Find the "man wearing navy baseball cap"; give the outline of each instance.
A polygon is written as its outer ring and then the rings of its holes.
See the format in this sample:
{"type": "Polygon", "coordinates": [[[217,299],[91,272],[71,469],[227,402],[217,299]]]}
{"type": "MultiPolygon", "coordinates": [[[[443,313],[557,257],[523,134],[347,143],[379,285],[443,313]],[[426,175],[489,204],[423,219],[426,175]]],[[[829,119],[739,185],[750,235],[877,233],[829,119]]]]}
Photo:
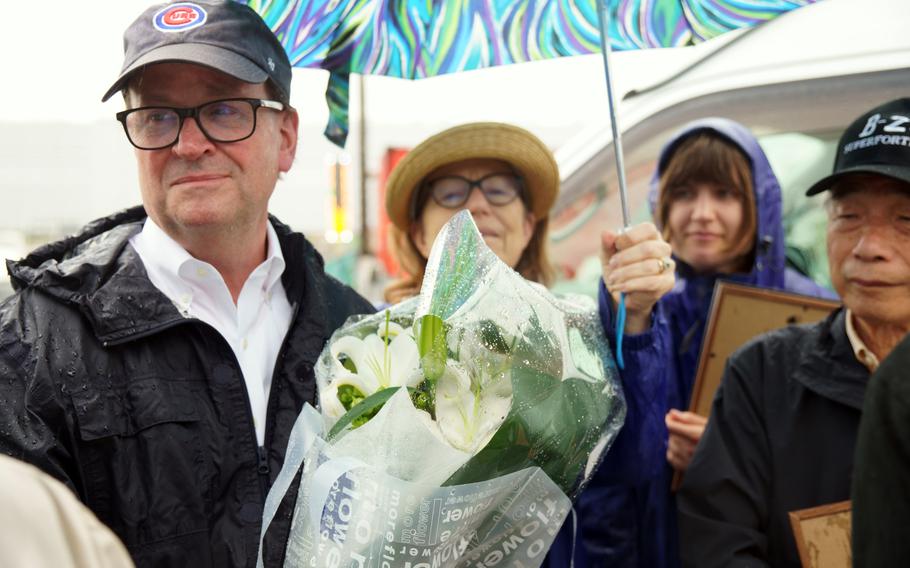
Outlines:
{"type": "MultiPolygon", "coordinates": [[[[115,114],[135,152],[142,205],[90,223],[81,233],[41,248],[8,267],[18,292],[0,307],[0,451],[35,464],[67,484],[124,542],[138,566],[249,567],[256,565],[264,500],[281,467],[292,426],[304,403],[315,403],[314,364],[327,338],[349,315],[373,311],[368,302],[324,273],[322,259],[306,239],[268,214],[268,203],[280,175],[291,167],[296,152],[298,116],[290,105],[291,67],[284,49],[256,12],[239,3],[200,0],[152,6],[124,32],[124,67],[103,96],[104,101],[121,91],[127,109],[115,114]]],[[[291,511],[280,509],[266,536],[265,565],[280,565],[291,511]]]]}
{"type": "MultiPolygon", "coordinates": [[[[797,568],[801,565],[788,516],[789,512],[850,500],[855,444],[870,376],[910,330],[910,99],[899,99],[867,111],[848,126],[837,145],[833,173],[807,189],[809,195],[828,191],[827,251],[832,282],[844,305],[825,320],[812,326],[793,326],[764,335],[731,356],[713,405],[708,426],[685,477],[678,499],[683,565],[702,566],[756,565],[797,568]]],[[[880,531],[874,518],[863,534],[880,531]]],[[[890,565],[872,561],[869,566],[890,565]]]]}

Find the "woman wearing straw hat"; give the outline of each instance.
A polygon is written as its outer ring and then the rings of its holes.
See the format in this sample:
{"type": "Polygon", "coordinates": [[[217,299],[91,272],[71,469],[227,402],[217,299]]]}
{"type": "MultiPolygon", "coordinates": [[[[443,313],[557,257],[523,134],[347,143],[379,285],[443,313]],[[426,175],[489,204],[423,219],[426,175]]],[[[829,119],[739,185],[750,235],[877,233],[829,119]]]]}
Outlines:
{"type": "Polygon", "coordinates": [[[386,210],[393,225],[390,234],[390,244],[405,276],[389,285],[384,292],[386,301],[394,303],[419,293],[430,248],[443,225],[459,210],[466,209],[470,211],[487,245],[505,262],[527,279],[547,286],[553,279],[553,269],[549,264],[546,249],[549,214],[559,189],[558,167],[552,153],[541,140],[523,128],[501,123],[479,122],[453,127],[428,138],[406,155],[396,166],[387,182],[386,210]]]}
{"type": "MultiPolygon", "coordinates": [[[[525,278],[546,285],[551,283],[554,274],[546,252],[549,215],[559,189],[559,173],[553,154],[536,136],[524,129],[503,123],[479,122],[453,127],[428,138],[406,155],[397,165],[387,181],[386,209],[393,226],[390,232],[390,244],[400,266],[406,274],[385,289],[385,300],[391,304],[419,294],[429,253],[436,236],[447,221],[460,210],[468,209],[490,249],[525,278]]],[[[543,564],[554,568],[572,565],[576,568],[585,567],[584,546],[574,544],[571,522],[565,524],[543,564]]]]}

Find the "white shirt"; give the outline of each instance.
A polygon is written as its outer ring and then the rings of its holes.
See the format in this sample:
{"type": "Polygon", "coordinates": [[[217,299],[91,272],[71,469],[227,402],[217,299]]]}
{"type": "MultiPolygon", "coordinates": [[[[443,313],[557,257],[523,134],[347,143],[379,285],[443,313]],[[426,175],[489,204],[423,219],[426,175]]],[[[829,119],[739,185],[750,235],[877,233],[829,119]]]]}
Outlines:
{"type": "Polygon", "coordinates": [[[276,234],[271,224],[267,226],[268,251],[265,261],[253,270],[245,282],[235,305],[224,279],[212,265],[192,257],[186,250],[163,231],[152,219],[148,217],[141,231],[130,240],[144,265],[152,284],[167,296],[185,317],[198,319],[210,325],[220,333],[231,347],[239,363],[248,393],[258,446],[264,445],[267,406],[274,368],[278,353],[291,323],[292,310],[280,278],[286,266],[276,234]]]}
{"type": "Polygon", "coordinates": [[[858,361],[868,368],[870,372],[874,372],[878,367],[880,363],[877,357],[866,345],[862,340],[857,332],[853,323],[853,315],[851,310],[847,309],[845,318],[846,322],[846,334],[856,357],[858,361]]]}

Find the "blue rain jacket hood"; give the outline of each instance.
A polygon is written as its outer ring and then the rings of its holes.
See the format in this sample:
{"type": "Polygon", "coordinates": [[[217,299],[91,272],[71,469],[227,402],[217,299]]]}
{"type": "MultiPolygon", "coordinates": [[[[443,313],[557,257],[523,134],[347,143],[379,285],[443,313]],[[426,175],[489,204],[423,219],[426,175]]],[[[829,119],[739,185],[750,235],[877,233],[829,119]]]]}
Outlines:
{"type": "MultiPolygon", "coordinates": [[[[738,123],[725,118],[708,118],[691,122],[674,135],[661,151],[657,169],[652,177],[649,198],[652,215],[656,212],[659,189],[659,179],[681,142],[695,134],[702,132],[709,132],[719,135],[737,146],[749,158],[757,216],[757,230],[755,242],[755,260],[747,278],[733,277],[738,281],[756,286],[772,288],[783,288],[786,262],[784,235],[782,221],[782,195],[780,185],[760,144],[750,131],[738,123]]],[[[816,286],[811,285],[803,293],[815,295],[816,286]]]]}
{"type": "MultiPolygon", "coordinates": [[[[689,123],[670,139],[661,152],[649,197],[652,212],[656,211],[659,178],[679,144],[691,135],[705,131],[724,137],[742,150],[750,161],[757,217],[754,260],[749,272],[733,274],[697,274],[678,260],[677,284],[654,307],[651,330],[639,335],[626,337],[622,346],[626,367],[621,376],[628,407],[625,425],[578,503],[581,529],[590,564],[597,566],[675,567],[679,565],[675,499],[669,488],[673,472],[665,458],[668,435],[663,416],[672,408],[687,411],[715,282],[719,279],[813,296],[833,298],[834,294],[786,265],[780,184],[756,138],[740,124],[723,118],[708,118],[689,123]]],[[[612,299],[601,280],[600,289],[600,314],[612,348],[617,349],[612,299]]]]}
{"type": "Polygon", "coordinates": [[[753,262],[749,272],[732,274],[696,274],[680,259],[675,288],[661,300],[658,307],[667,315],[678,362],[678,380],[670,384],[670,404],[672,408],[687,409],[714,287],[718,279],[765,288],[778,289],[811,296],[833,298],[834,294],[786,265],[785,243],[782,222],[782,198],[780,184],[756,138],[743,126],[731,120],[720,118],[709,118],[691,122],[679,131],[663,148],[652,180],[649,198],[653,213],[656,209],[659,178],[682,141],[695,134],[707,131],[719,135],[739,147],[749,160],[752,177],[756,217],[756,230],[753,262]]]}

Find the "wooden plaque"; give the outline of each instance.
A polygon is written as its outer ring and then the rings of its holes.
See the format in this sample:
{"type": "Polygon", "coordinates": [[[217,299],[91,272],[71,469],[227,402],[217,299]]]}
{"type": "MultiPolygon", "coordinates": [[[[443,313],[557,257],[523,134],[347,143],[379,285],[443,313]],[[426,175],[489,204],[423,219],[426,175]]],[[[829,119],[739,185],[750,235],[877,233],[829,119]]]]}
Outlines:
{"type": "Polygon", "coordinates": [[[850,568],[852,564],[851,535],[852,520],[850,500],[838,503],[790,512],[789,516],[801,562],[803,568],[850,568]]]}
{"type": "Polygon", "coordinates": [[[816,322],[824,318],[840,305],[839,301],[827,300],[774,290],[759,288],[720,281],[716,286],[690,402],[690,411],[707,418],[717,389],[720,383],[727,359],[734,351],[758,335],[790,325],[816,322]]]}
{"type": "MultiPolygon", "coordinates": [[[[719,281],[715,287],[712,303],[690,401],[689,410],[708,419],[716,391],[720,384],[728,357],[737,349],[756,336],[790,325],[813,323],[824,318],[841,305],[839,301],[822,299],[781,291],[719,281]]],[[[681,472],[675,472],[671,487],[675,491],[681,485],[681,472]]]]}

